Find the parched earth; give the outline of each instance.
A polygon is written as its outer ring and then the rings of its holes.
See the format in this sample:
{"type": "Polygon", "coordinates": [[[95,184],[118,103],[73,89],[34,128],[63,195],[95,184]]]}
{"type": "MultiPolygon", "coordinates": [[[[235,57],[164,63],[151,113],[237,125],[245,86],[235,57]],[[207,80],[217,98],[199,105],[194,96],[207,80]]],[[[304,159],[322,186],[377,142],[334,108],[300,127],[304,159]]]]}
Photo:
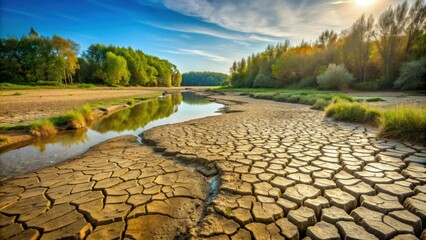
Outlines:
{"type": "Polygon", "coordinates": [[[61,237],[93,239],[172,239],[177,238],[214,239],[332,239],[411,239],[426,238],[426,148],[375,137],[375,130],[356,125],[327,121],[321,113],[304,106],[251,99],[239,96],[219,96],[219,100],[228,104],[227,114],[154,128],[144,133],[143,138],[157,153],[147,146],[140,146],[133,137],[121,137],[96,146],[84,155],[76,159],[4,182],[0,188],[0,235],[2,239],[55,239],[61,237]]]}

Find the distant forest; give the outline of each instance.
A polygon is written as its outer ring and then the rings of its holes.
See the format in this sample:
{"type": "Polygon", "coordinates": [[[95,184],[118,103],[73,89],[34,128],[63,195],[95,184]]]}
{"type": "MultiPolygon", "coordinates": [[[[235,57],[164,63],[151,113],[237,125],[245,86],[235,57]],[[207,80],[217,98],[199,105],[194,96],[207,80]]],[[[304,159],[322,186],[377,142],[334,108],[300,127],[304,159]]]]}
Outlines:
{"type": "Polygon", "coordinates": [[[227,74],[212,72],[190,72],[188,73],[183,73],[182,76],[182,81],[181,85],[184,86],[217,86],[221,85],[225,82],[228,81],[229,77],[227,74]]]}
{"type": "Polygon", "coordinates": [[[411,7],[406,1],[393,8],[389,7],[375,20],[373,16],[367,16],[363,15],[353,23],[351,27],[338,34],[332,30],[325,30],[314,43],[303,42],[296,46],[291,46],[289,41],[274,46],[270,44],[264,52],[258,53],[234,62],[230,69],[231,77],[230,82],[233,87],[292,87],[296,88],[319,87],[324,89],[341,88],[353,88],[361,90],[392,89],[426,89],[426,8],[423,0],[417,0],[411,7]]]}
{"type": "Polygon", "coordinates": [[[18,38],[11,37],[6,39],[0,38],[0,82],[4,82],[20,84],[45,85],[54,85],[82,83],[105,84],[113,86],[180,86],[182,77],[175,65],[166,60],[153,56],[145,54],[140,50],[135,50],[130,47],[126,48],[111,45],[93,44],[78,58],[79,45],[73,41],[56,35],[52,38],[41,36],[32,28],[29,35],[18,38]]]}

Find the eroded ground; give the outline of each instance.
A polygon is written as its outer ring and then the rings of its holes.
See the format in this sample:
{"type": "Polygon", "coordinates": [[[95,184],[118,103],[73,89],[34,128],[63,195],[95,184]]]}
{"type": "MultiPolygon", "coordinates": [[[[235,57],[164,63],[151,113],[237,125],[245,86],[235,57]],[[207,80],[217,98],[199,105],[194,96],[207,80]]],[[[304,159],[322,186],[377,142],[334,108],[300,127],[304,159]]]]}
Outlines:
{"type": "Polygon", "coordinates": [[[306,236],[312,239],[416,239],[426,235],[426,148],[375,138],[374,129],[324,120],[321,112],[311,110],[305,106],[250,99],[238,96],[220,96],[221,101],[231,104],[227,114],[152,129],[144,133],[143,139],[164,155],[154,154],[149,147],[137,145],[133,138],[119,138],[100,145],[75,160],[7,181],[0,187],[0,236],[6,239],[10,237],[27,238],[40,236],[43,240],[63,236],[97,239],[120,238],[153,239],[171,239],[178,237],[225,239],[298,239],[306,236]],[[216,189],[210,190],[208,177],[215,176],[219,181],[216,189]],[[212,201],[206,210],[203,204],[212,201]]]}
{"type": "Polygon", "coordinates": [[[188,231],[200,219],[209,186],[205,177],[199,173],[174,161],[152,152],[151,148],[139,145],[135,137],[127,136],[113,139],[95,147],[86,154],[74,160],[30,174],[24,175],[3,183],[0,189],[0,239],[120,239],[126,237],[132,239],[172,239],[176,236],[186,236],[188,231]]]}

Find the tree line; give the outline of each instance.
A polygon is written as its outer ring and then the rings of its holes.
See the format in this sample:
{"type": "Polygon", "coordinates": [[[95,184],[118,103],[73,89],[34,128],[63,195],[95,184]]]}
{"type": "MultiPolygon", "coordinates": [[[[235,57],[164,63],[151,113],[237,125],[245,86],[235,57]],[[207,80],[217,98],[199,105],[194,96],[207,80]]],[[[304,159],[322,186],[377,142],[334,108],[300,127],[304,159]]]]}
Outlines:
{"type": "Polygon", "coordinates": [[[364,90],[370,90],[395,88],[406,89],[426,89],[426,6],[421,0],[417,0],[411,7],[406,1],[394,7],[391,6],[380,15],[376,21],[372,15],[368,17],[364,14],[353,23],[351,27],[338,34],[332,30],[325,30],[313,44],[302,41],[299,45],[291,46],[289,41],[275,45],[268,45],[265,51],[250,56],[234,62],[230,69],[230,82],[233,87],[318,87],[317,77],[322,75],[324,79],[330,76],[345,76],[349,83],[349,87],[364,90]]]}
{"type": "Polygon", "coordinates": [[[229,76],[226,74],[214,72],[190,72],[186,73],[182,73],[182,86],[218,86],[220,85],[229,79],[229,76]]]}
{"type": "Polygon", "coordinates": [[[146,54],[139,50],[135,50],[130,47],[126,48],[111,45],[93,44],[78,57],[79,45],[71,40],[55,35],[52,38],[41,36],[32,28],[28,36],[24,36],[19,39],[14,37],[0,38],[0,82],[5,82],[23,84],[67,84],[82,83],[105,84],[113,86],[126,86],[130,85],[137,86],[180,86],[182,76],[175,65],[166,60],[146,54]]]}

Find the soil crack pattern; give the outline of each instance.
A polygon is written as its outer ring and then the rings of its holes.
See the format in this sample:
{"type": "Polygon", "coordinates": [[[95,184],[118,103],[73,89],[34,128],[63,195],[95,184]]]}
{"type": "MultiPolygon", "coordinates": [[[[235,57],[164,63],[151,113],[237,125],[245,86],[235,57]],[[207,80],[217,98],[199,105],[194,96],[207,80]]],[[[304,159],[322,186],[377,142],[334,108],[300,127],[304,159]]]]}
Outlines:
{"type": "Polygon", "coordinates": [[[94,147],[86,154],[53,167],[49,167],[2,182],[0,188],[0,239],[102,239],[172,239],[178,236],[185,237],[200,219],[203,212],[203,204],[207,198],[209,186],[208,179],[197,171],[178,162],[155,153],[150,147],[140,145],[135,136],[125,136],[112,139],[94,147]]]}
{"type": "Polygon", "coordinates": [[[301,239],[305,237],[312,239],[414,239],[426,238],[426,147],[377,138],[375,129],[358,125],[334,122],[324,118],[321,112],[312,110],[305,106],[252,99],[240,96],[210,96],[227,105],[226,114],[152,129],[143,133],[143,140],[156,150],[166,155],[205,165],[214,165],[218,172],[218,190],[199,222],[189,233],[192,239],[301,239]]]}
{"type": "Polygon", "coordinates": [[[364,126],[333,122],[323,118],[322,112],[311,110],[305,106],[252,99],[242,96],[222,95],[211,97],[227,106],[223,115],[154,128],[145,132],[142,139],[150,146],[141,146],[133,136],[118,137],[95,146],[88,153],[57,165],[19,176],[0,183],[0,239],[215,239],[337,239],[416,239],[426,237],[426,148],[375,137],[375,130],[364,126]]]}

